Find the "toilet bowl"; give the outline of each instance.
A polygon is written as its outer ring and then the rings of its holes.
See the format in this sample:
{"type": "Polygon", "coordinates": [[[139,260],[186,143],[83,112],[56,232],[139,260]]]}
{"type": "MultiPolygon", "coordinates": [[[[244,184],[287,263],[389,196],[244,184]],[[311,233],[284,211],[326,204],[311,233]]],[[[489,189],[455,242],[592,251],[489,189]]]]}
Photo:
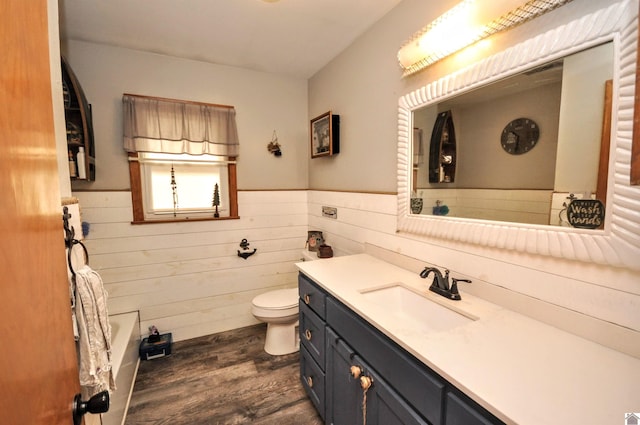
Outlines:
{"type": "Polygon", "coordinates": [[[268,353],[274,355],[280,355],[292,353],[299,350],[299,336],[297,331],[299,307],[298,306],[298,292],[297,288],[270,291],[262,294],[255,297],[252,302],[252,313],[256,319],[267,323],[267,330],[264,349],[268,353]]]}

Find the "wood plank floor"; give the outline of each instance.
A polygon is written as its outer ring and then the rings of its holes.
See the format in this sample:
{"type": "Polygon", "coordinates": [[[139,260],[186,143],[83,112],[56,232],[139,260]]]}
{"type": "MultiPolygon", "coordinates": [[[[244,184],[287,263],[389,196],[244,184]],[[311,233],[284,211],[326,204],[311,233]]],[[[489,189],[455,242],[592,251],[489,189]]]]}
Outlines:
{"type": "Polygon", "coordinates": [[[299,379],[299,353],[282,356],[272,356],[263,351],[266,326],[263,324],[174,343],[171,356],[147,361],[141,361],[125,425],[201,425],[251,424],[268,425],[321,425],[322,421],[303,389],[299,379]]]}

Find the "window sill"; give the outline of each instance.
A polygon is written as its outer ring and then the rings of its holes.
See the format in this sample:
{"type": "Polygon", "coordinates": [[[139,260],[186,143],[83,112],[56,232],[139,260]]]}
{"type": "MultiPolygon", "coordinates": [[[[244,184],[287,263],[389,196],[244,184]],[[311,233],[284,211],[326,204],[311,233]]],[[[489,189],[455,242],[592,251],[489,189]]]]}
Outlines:
{"type": "Polygon", "coordinates": [[[149,220],[135,221],[131,221],[131,224],[135,225],[148,224],[156,224],[179,223],[191,222],[214,221],[233,220],[241,218],[238,216],[231,216],[227,217],[220,217],[216,218],[212,217],[202,218],[181,218],[169,219],[149,220]]]}

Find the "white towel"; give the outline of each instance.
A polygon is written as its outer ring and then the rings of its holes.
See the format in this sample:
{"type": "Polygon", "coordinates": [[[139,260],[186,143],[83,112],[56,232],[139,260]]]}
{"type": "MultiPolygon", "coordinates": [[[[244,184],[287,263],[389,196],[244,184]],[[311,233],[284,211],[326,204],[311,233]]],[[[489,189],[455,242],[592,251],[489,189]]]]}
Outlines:
{"type": "Polygon", "coordinates": [[[107,308],[107,295],[100,275],[85,264],[76,273],[76,314],[79,333],[79,367],[80,383],[84,390],[89,396],[104,390],[115,391],[115,383],[112,371],[111,358],[111,328],[107,308]]]}

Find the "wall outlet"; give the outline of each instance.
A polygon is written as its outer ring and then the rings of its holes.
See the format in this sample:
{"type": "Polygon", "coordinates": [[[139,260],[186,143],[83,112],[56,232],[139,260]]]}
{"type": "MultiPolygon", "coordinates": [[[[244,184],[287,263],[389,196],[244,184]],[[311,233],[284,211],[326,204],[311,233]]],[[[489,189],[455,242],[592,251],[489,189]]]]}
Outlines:
{"type": "Polygon", "coordinates": [[[322,213],[323,217],[331,218],[333,219],[337,219],[337,208],[333,207],[323,206],[322,209],[322,213]]]}

